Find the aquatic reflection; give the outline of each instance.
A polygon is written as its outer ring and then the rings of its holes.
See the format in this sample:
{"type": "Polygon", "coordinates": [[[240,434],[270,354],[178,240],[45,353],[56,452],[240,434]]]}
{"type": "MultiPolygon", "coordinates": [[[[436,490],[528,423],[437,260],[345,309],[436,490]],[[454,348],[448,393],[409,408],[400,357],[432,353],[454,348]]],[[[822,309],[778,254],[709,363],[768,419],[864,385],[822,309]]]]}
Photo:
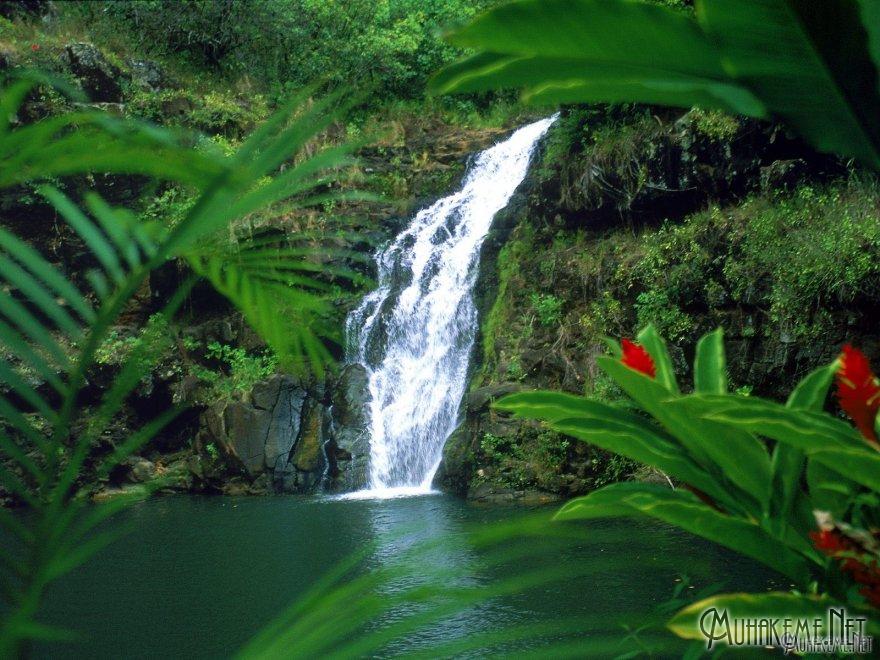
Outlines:
{"type": "MultiPolygon", "coordinates": [[[[381,589],[388,597],[398,593],[405,594],[419,587],[428,586],[442,578],[445,587],[475,588],[491,580],[469,542],[470,523],[466,517],[444,497],[421,496],[402,499],[393,503],[383,499],[369,502],[368,507],[376,549],[369,560],[373,568],[395,565],[406,566],[402,576],[382,584],[381,589]]],[[[464,638],[496,624],[497,604],[490,600],[444,617],[440,622],[430,625],[388,645],[387,652],[393,654],[420,649],[431,649],[446,641],[464,638]]],[[[429,604],[415,605],[407,603],[392,610],[371,624],[366,632],[391,625],[428,608],[429,604]]]]}

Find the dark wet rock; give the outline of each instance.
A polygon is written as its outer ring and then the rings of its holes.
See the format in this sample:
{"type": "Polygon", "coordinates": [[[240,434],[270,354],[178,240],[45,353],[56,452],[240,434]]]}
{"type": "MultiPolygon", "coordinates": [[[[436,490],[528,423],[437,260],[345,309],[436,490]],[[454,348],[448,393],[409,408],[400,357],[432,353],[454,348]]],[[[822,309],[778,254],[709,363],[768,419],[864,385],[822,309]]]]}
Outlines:
{"type": "Polygon", "coordinates": [[[514,504],[531,506],[558,502],[561,498],[559,494],[531,489],[514,489],[497,487],[486,483],[482,483],[473,488],[468,494],[468,499],[475,502],[490,504],[514,504]]]}
{"type": "Polygon", "coordinates": [[[156,465],[151,461],[139,456],[131,456],[126,461],[131,481],[138,483],[143,483],[155,478],[157,471],[156,465]]]}
{"type": "Polygon", "coordinates": [[[324,470],[323,454],[320,448],[320,435],[315,430],[313,419],[317,416],[309,391],[299,379],[288,375],[278,375],[256,385],[247,399],[242,401],[221,402],[207,408],[202,415],[197,444],[204,452],[211,445],[220,453],[225,464],[232,473],[238,472],[253,482],[265,476],[268,483],[276,490],[287,492],[305,492],[314,488],[319,482],[324,470]]]}
{"type": "Polygon", "coordinates": [[[328,409],[328,427],[330,431],[326,451],[331,466],[328,487],[335,492],[348,492],[363,488],[368,483],[369,452],[369,412],[368,408],[370,400],[367,371],[361,364],[351,364],[343,369],[331,393],[330,400],[332,404],[328,409]]]}
{"type": "Polygon", "coordinates": [[[173,85],[173,83],[160,66],[156,62],[149,60],[130,59],[125,62],[129,68],[132,82],[135,86],[145,91],[154,92],[160,91],[173,85]]]}
{"type": "Polygon", "coordinates": [[[61,56],[61,60],[76,78],[91,101],[101,103],[118,103],[123,101],[123,91],[122,82],[125,76],[120,69],[109,61],[97,47],[89,43],[78,42],[68,44],[61,56]]]}
{"type": "Polygon", "coordinates": [[[768,191],[788,190],[792,189],[806,177],[811,169],[809,165],[803,158],[794,158],[774,161],[761,169],[761,188],[768,191]]]}
{"type": "Polygon", "coordinates": [[[476,389],[466,395],[466,404],[468,412],[473,413],[484,411],[495,401],[505,396],[523,390],[522,384],[516,383],[502,383],[495,385],[490,385],[476,389]]]}
{"type": "Polygon", "coordinates": [[[263,469],[273,471],[287,464],[290,460],[293,448],[300,435],[300,425],[307,393],[297,380],[290,376],[277,376],[270,380],[262,383],[254,387],[251,397],[254,408],[268,414],[269,418],[263,438],[263,469]]]}
{"type": "Polygon", "coordinates": [[[150,494],[150,490],[143,484],[128,484],[120,487],[110,487],[102,488],[93,493],[91,497],[92,501],[96,503],[105,503],[114,499],[122,497],[129,498],[145,498],[150,494]]]}
{"type": "Polygon", "coordinates": [[[476,454],[478,445],[470,427],[466,424],[462,424],[453,433],[444,445],[441,463],[434,478],[433,486],[442,490],[462,497],[467,496],[469,490],[477,468],[477,458],[476,454]]]}

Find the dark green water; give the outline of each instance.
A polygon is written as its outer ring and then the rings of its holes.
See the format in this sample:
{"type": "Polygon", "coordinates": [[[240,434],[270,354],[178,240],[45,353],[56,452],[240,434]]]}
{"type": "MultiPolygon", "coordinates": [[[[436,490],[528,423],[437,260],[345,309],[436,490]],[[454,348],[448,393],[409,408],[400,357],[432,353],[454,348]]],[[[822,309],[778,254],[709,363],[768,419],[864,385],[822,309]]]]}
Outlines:
{"type": "MultiPolygon", "coordinates": [[[[360,571],[372,571],[390,563],[416,541],[427,539],[437,543],[424,558],[422,579],[437,564],[454,568],[459,580],[488,587],[511,575],[529,569],[566,572],[571,577],[524,593],[493,598],[393,643],[385,654],[395,655],[502,626],[576,617],[615,630],[619,621],[639,622],[641,615],[668,600],[679,576],[686,573],[696,590],[713,582],[725,582],[728,589],[765,588],[774,582],[772,576],[754,564],[671,528],[626,521],[606,521],[565,528],[575,535],[561,539],[550,533],[527,540],[533,556],[490,568],[483,563],[487,551],[471,544],[471,531],[520,514],[521,509],[475,506],[440,495],[377,501],[342,501],[287,498],[201,498],[184,496],[154,499],[136,506],[124,515],[130,532],[51,590],[42,619],[84,632],[84,644],[38,648],[39,657],[140,658],[226,658],[302,593],[323,573],[358,549],[369,548],[360,571]]],[[[375,626],[380,627],[395,618],[392,613],[375,626]]]]}

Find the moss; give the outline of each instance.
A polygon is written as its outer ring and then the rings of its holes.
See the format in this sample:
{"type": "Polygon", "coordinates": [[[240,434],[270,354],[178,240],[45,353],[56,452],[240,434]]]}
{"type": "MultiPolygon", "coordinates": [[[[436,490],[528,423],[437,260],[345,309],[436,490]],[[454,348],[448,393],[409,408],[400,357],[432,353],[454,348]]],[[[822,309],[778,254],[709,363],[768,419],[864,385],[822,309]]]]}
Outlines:
{"type": "Polygon", "coordinates": [[[518,305],[510,304],[525,285],[522,265],[534,256],[533,250],[534,230],[529,224],[521,224],[499,253],[497,264],[499,285],[496,298],[483,324],[483,352],[487,366],[497,363],[500,357],[497,353],[499,346],[508,346],[514,350],[518,347],[517,334],[520,338],[525,334],[521,319],[517,317],[518,305]]]}
{"type": "Polygon", "coordinates": [[[724,141],[732,139],[741,128],[741,123],[739,119],[720,111],[714,110],[704,110],[696,108],[690,111],[689,116],[698,132],[708,137],[718,141],[724,141]]]}
{"type": "Polygon", "coordinates": [[[318,469],[322,460],[323,445],[320,432],[321,420],[320,409],[314,408],[309,411],[305,421],[301,436],[292,458],[292,462],[298,470],[309,472],[318,469]]]}

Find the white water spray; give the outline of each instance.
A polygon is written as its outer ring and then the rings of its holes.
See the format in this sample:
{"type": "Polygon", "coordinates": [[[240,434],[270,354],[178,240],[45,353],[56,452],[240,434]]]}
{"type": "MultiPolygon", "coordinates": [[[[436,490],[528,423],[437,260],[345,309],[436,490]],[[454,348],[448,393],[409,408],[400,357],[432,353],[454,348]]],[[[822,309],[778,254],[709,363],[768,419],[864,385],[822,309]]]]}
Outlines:
{"type": "Polygon", "coordinates": [[[377,252],[378,286],[347,319],[348,361],[362,363],[368,371],[371,400],[370,477],[369,490],[352,495],[356,497],[388,497],[428,493],[440,461],[443,445],[458,423],[459,405],[465,390],[469,358],[477,328],[477,315],[472,295],[480,249],[496,213],[504,207],[526,175],[533,148],[555,120],[555,116],[524,126],[506,140],[479,154],[457,192],[418,212],[410,225],[388,247],[377,252]]]}

